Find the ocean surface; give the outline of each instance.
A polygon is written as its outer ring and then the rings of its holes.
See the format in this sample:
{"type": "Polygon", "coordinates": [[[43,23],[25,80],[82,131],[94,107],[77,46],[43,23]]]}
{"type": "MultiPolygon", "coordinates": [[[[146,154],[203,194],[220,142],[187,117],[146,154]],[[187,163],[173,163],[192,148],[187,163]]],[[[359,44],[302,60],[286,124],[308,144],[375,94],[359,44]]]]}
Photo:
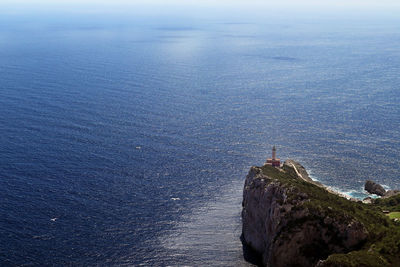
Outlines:
{"type": "Polygon", "coordinates": [[[303,164],[315,179],[352,197],[365,198],[364,180],[371,179],[392,189],[400,187],[400,19],[393,17],[345,14],[341,17],[314,15],[293,16],[289,14],[257,16],[213,12],[196,15],[161,12],[151,16],[125,13],[12,12],[1,15],[0,26],[0,266],[91,266],[95,265],[146,266],[253,266],[243,256],[240,219],[243,183],[250,166],[263,164],[274,144],[281,159],[293,158],[303,164]]]}

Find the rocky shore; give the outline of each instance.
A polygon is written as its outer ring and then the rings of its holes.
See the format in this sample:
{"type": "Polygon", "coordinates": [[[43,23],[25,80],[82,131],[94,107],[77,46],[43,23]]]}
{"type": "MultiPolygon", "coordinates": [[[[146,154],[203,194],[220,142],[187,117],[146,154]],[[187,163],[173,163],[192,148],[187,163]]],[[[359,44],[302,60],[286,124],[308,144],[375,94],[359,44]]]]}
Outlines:
{"type": "MultiPolygon", "coordinates": [[[[292,160],[286,160],[281,169],[266,165],[259,167],[251,167],[244,184],[242,217],[243,227],[242,232],[243,241],[260,255],[264,266],[390,266],[394,263],[400,263],[400,226],[381,211],[388,207],[378,203],[368,205],[358,201],[351,201],[334,192],[328,190],[321,184],[312,180],[303,166],[292,160]],[[390,252],[381,251],[381,247],[386,247],[389,241],[385,236],[388,232],[397,237],[398,243],[390,245],[390,252]],[[378,231],[381,235],[377,236],[378,231]]],[[[393,207],[400,209],[400,196],[398,205],[393,207]]]]}
{"type": "Polygon", "coordinates": [[[391,197],[395,195],[400,194],[400,190],[390,190],[386,191],[381,185],[370,180],[367,180],[365,184],[364,189],[371,194],[375,194],[384,198],[386,198],[391,197]]]}

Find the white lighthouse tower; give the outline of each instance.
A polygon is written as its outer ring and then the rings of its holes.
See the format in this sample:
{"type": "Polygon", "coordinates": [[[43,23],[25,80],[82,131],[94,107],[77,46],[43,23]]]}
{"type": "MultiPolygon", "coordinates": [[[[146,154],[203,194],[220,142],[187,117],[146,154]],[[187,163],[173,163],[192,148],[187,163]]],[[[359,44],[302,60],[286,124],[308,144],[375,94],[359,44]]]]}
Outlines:
{"type": "Polygon", "coordinates": [[[266,162],[267,165],[271,165],[275,167],[280,167],[280,159],[278,158],[276,158],[276,148],[277,147],[273,146],[272,151],[272,158],[268,158],[266,162]]]}

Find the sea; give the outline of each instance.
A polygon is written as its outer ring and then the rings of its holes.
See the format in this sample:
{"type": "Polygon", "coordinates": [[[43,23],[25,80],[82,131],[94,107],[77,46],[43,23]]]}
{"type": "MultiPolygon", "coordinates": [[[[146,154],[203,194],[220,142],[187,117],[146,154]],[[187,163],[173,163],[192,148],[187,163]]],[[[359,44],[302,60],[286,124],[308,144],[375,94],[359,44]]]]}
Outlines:
{"type": "Polygon", "coordinates": [[[0,12],[0,266],[254,266],[241,242],[241,207],[244,179],[250,167],[263,165],[275,144],[279,158],[296,160],[306,167],[312,178],[351,197],[362,199],[368,195],[362,188],[368,178],[390,189],[400,189],[400,17],[391,9],[344,9],[304,10],[281,8],[243,8],[228,6],[151,6],[141,5],[122,9],[86,6],[82,8],[34,6],[27,8],[13,6],[0,12]]]}

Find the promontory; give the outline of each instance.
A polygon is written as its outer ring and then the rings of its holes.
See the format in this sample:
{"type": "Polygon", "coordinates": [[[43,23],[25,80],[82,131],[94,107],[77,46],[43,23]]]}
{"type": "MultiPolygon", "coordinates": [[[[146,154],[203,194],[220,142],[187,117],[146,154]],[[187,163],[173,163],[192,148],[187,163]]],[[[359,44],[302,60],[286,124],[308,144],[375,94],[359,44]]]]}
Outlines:
{"type": "Polygon", "coordinates": [[[400,266],[400,223],[390,215],[400,211],[400,194],[388,198],[375,200],[370,204],[347,199],[317,183],[310,179],[305,168],[295,161],[289,160],[279,166],[268,164],[261,167],[251,167],[245,181],[243,196],[242,220],[243,224],[242,235],[243,242],[260,255],[263,265],[272,267],[305,266],[400,266]]]}

